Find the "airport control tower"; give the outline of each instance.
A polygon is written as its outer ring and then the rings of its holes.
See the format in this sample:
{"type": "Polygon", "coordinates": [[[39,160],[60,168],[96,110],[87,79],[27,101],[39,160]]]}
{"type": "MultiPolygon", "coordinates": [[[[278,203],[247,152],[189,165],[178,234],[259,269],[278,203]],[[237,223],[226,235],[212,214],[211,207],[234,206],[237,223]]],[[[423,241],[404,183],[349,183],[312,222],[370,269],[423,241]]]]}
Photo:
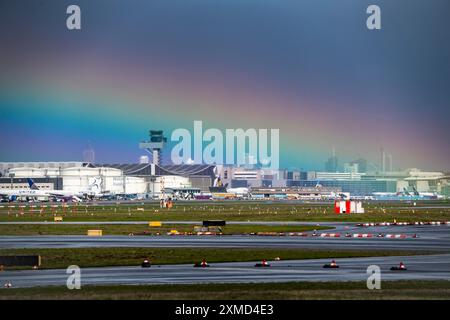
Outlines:
{"type": "Polygon", "coordinates": [[[161,155],[164,145],[167,141],[167,138],[163,136],[163,131],[161,130],[150,130],[149,133],[150,139],[147,141],[142,142],[139,144],[139,148],[147,150],[152,156],[153,162],[153,164],[159,165],[161,160],[161,155]]]}

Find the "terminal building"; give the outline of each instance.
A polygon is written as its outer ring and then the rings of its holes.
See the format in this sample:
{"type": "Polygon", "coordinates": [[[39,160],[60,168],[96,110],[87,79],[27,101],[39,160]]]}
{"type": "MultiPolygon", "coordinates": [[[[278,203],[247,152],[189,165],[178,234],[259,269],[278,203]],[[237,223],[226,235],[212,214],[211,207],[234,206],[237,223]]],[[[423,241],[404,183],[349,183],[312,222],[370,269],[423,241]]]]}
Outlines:
{"type": "Polygon", "coordinates": [[[405,189],[411,192],[414,188],[419,192],[434,192],[440,194],[447,192],[450,179],[450,175],[440,172],[428,172],[417,169],[408,169],[403,171],[393,172],[357,172],[357,170],[347,170],[347,172],[342,172],[271,170],[260,168],[256,168],[250,169],[242,167],[237,167],[225,166],[220,168],[219,172],[223,182],[234,188],[241,187],[248,187],[256,190],[258,188],[278,188],[285,187],[292,188],[296,187],[311,188],[319,185],[328,188],[334,188],[343,192],[358,196],[366,196],[376,193],[390,193],[403,192],[405,189]]]}
{"type": "Polygon", "coordinates": [[[161,130],[149,130],[149,140],[140,142],[139,147],[149,152],[153,160],[151,164],[148,156],[142,156],[138,164],[100,164],[96,163],[71,161],[67,162],[0,162],[0,189],[11,189],[28,188],[27,178],[32,178],[38,187],[43,189],[64,190],[77,192],[90,189],[93,185],[97,186],[99,193],[112,194],[148,194],[159,195],[166,189],[187,189],[198,190],[207,192],[215,179],[215,165],[161,165],[162,150],[167,140],[161,130]]]}
{"type": "Polygon", "coordinates": [[[291,185],[306,187],[312,187],[318,184],[324,187],[333,188],[339,188],[342,192],[349,193],[352,195],[361,196],[370,195],[375,192],[396,192],[396,188],[397,182],[394,180],[367,180],[363,179],[359,180],[339,180],[323,180],[317,181],[309,180],[291,181],[291,185]]]}
{"type": "Polygon", "coordinates": [[[340,195],[343,191],[339,188],[331,187],[313,186],[315,187],[260,187],[252,188],[251,192],[252,198],[259,199],[280,199],[284,198],[289,199],[333,199],[340,195]]]}
{"type": "Polygon", "coordinates": [[[96,180],[100,182],[99,192],[103,193],[118,194],[160,194],[164,188],[198,188],[202,191],[207,191],[214,180],[214,166],[204,165],[182,165],[164,166],[147,163],[143,164],[95,164],[79,162],[9,162],[0,164],[0,189],[8,189],[13,188],[17,189],[28,188],[27,178],[32,178],[39,188],[50,190],[62,190],[73,191],[88,190],[96,180]]]}

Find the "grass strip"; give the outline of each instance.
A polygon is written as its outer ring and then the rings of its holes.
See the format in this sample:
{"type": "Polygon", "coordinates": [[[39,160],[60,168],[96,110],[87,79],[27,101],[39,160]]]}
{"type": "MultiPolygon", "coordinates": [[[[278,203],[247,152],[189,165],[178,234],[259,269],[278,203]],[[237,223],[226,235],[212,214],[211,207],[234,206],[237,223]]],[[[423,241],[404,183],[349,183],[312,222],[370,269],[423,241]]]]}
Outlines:
{"type": "Polygon", "coordinates": [[[69,290],[65,287],[14,288],[0,291],[0,299],[84,299],[88,300],[97,299],[171,299],[195,300],[222,299],[256,300],[297,299],[306,299],[311,300],[316,299],[339,300],[344,299],[363,300],[430,299],[436,300],[441,299],[450,300],[450,281],[383,281],[381,290],[367,290],[365,281],[359,282],[298,282],[276,283],[246,284],[213,284],[179,285],[95,286],[83,286],[81,290],[69,290]]]}
{"type": "Polygon", "coordinates": [[[274,249],[216,248],[137,248],[65,248],[43,249],[0,249],[0,255],[40,255],[43,269],[66,268],[70,265],[77,265],[81,267],[131,266],[139,266],[144,259],[150,259],[153,264],[179,264],[199,262],[204,258],[210,263],[227,262],[259,261],[263,259],[272,260],[277,257],[283,260],[306,259],[367,257],[374,256],[396,256],[424,254],[428,252],[376,250],[371,251],[355,250],[324,250],[302,249],[274,249]]]}

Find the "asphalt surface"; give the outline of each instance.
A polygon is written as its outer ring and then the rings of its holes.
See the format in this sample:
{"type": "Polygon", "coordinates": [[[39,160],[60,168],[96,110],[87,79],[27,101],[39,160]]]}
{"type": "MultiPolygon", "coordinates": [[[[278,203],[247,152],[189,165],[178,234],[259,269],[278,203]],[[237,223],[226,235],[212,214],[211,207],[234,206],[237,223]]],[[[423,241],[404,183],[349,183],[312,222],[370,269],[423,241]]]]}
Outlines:
{"type": "MultiPolygon", "coordinates": [[[[332,222],[296,221],[226,221],[226,225],[248,225],[271,226],[329,226],[331,230],[332,228],[341,232],[349,230],[355,231],[386,232],[400,231],[403,232],[423,232],[430,231],[434,233],[439,227],[443,228],[447,227],[450,231],[450,224],[436,225],[417,225],[399,226],[395,225],[385,226],[375,226],[365,227],[356,225],[362,222],[332,222]],[[435,228],[433,229],[426,229],[428,228],[435,228]]],[[[0,222],[0,225],[148,225],[150,221],[63,221],[59,222],[49,221],[23,221],[9,222],[0,222]]],[[[176,220],[169,220],[165,221],[160,221],[162,225],[202,225],[204,221],[176,220]]]]}
{"type": "Polygon", "coordinates": [[[136,236],[132,237],[120,236],[89,237],[85,236],[29,236],[25,237],[11,236],[0,236],[0,249],[25,248],[87,248],[110,247],[147,247],[162,248],[166,247],[189,248],[200,248],[204,247],[213,248],[305,248],[328,249],[403,250],[417,250],[450,252],[450,244],[449,240],[435,239],[400,239],[372,238],[368,239],[362,238],[313,238],[291,237],[263,236],[170,236],[136,236]]]}
{"type": "MultiPolygon", "coordinates": [[[[326,223],[325,225],[336,228],[329,231],[319,230],[319,234],[324,232],[341,234],[340,238],[302,237],[234,235],[226,236],[106,236],[99,237],[77,236],[0,236],[0,249],[21,248],[78,248],[101,247],[188,247],[229,248],[304,248],[327,249],[353,249],[376,250],[420,250],[446,252],[450,252],[450,225],[426,226],[389,226],[359,227],[353,224],[343,223],[326,223]],[[403,239],[379,238],[375,236],[379,234],[404,234],[409,238],[403,239]],[[351,234],[358,233],[371,233],[373,238],[347,238],[343,236],[347,233],[351,234]],[[412,238],[415,234],[419,238],[412,238]]],[[[274,222],[261,222],[268,225],[274,222]]],[[[307,233],[311,235],[312,231],[307,233]]]]}
{"type": "MultiPolygon", "coordinates": [[[[85,268],[81,271],[81,285],[153,284],[183,284],[206,283],[250,283],[304,281],[363,281],[363,288],[368,277],[367,270],[368,265],[378,265],[381,270],[381,280],[450,280],[450,254],[442,255],[395,257],[381,257],[336,259],[340,269],[324,269],[323,265],[331,261],[327,259],[276,261],[270,262],[271,268],[254,268],[255,262],[229,263],[221,263],[213,264],[208,268],[195,268],[191,265],[169,265],[153,266],[151,268],[131,267],[85,268]],[[390,271],[390,267],[399,265],[400,261],[404,262],[408,270],[404,271],[390,271]]],[[[58,286],[65,286],[68,275],[64,269],[57,269],[53,270],[33,270],[0,272],[0,284],[9,282],[15,287],[58,286]]]]}
{"type": "MultiPolygon", "coordinates": [[[[356,249],[363,250],[409,250],[445,253],[450,252],[450,225],[408,226],[382,226],[360,227],[352,223],[338,223],[292,222],[293,225],[325,225],[335,228],[329,231],[318,231],[319,234],[325,232],[342,234],[340,238],[267,236],[108,236],[98,237],[76,236],[0,236],[0,249],[21,248],[76,248],[99,247],[165,247],[190,248],[195,247],[224,248],[302,248],[340,250],[356,249]],[[344,233],[399,234],[407,235],[407,239],[371,238],[346,238],[344,233]],[[414,234],[419,238],[412,238],[414,234]]],[[[336,260],[341,268],[331,270],[321,268],[328,259],[295,261],[274,261],[271,268],[253,268],[254,262],[213,264],[210,268],[202,269],[194,268],[190,265],[176,265],[154,266],[149,269],[134,267],[87,268],[82,270],[82,284],[131,284],[218,283],[277,282],[296,281],[363,281],[367,280],[366,269],[368,265],[376,264],[382,269],[382,280],[434,280],[439,279],[450,280],[450,254],[426,256],[354,258],[336,260]],[[409,269],[404,272],[393,272],[389,270],[391,266],[396,265],[402,260],[409,269]]],[[[0,285],[10,280],[14,287],[60,285],[65,285],[67,277],[65,270],[24,270],[0,272],[0,285]]],[[[291,222],[257,222],[266,225],[291,224],[291,222]]],[[[232,222],[238,224],[255,224],[255,222],[232,222]]],[[[194,224],[194,221],[185,221],[181,223],[194,224]]]]}

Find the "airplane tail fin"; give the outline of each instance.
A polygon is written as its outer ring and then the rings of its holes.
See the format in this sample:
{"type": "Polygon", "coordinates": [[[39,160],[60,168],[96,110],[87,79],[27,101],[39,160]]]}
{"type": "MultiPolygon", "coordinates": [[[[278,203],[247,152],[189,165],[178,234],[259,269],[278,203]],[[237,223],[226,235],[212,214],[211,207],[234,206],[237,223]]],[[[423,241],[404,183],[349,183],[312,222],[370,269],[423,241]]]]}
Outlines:
{"type": "Polygon", "coordinates": [[[33,190],[39,190],[39,188],[34,182],[31,178],[27,178],[27,181],[29,185],[29,188],[33,190]]]}

